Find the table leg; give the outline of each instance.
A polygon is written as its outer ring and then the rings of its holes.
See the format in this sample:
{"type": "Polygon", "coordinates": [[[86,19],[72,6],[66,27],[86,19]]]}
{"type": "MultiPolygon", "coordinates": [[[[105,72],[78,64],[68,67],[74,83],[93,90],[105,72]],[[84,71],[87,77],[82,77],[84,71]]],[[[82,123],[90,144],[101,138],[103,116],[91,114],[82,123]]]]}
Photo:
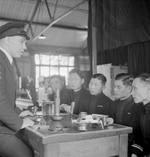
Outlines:
{"type": "Polygon", "coordinates": [[[120,139],[119,144],[119,157],[127,157],[128,151],[128,135],[126,134],[122,135],[120,135],[120,137],[119,141],[120,139]]]}

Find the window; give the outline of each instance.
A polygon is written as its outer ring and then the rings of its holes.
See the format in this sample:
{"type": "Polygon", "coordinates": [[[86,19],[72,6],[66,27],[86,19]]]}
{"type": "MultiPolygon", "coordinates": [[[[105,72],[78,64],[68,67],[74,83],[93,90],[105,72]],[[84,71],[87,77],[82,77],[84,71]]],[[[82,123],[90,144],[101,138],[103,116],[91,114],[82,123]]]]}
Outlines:
{"type": "Polygon", "coordinates": [[[65,77],[65,78],[67,82],[68,76],[69,71],[73,69],[74,67],[74,60],[75,60],[74,56],[68,56],[56,55],[58,56],[54,55],[46,55],[36,54],[35,57],[35,64],[36,68],[35,66],[36,72],[35,70],[36,76],[36,88],[40,87],[39,86],[38,81],[40,76],[46,77],[51,76],[56,74],[57,75],[61,75],[65,77]]]}

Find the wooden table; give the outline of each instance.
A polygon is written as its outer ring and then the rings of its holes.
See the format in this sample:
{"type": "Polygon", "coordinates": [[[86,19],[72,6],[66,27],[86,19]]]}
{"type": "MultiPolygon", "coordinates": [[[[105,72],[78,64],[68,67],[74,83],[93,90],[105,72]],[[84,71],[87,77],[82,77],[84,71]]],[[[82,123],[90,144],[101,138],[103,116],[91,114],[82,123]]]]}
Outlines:
{"type": "Polygon", "coordinates": [[[58,122],[50,120],[48,124],[50,125],[48,126],[44,126],[38,129],[36,128],[30,127],[26,128],[24,132],[24,136],[28,139],[34,150],[35,154],[36,157],[107,157],[114,156],[127,157],[128,134],[132,132],[132,128],[115,124],[104,129],[96,128],[88,128],[88,130],[84,132],[79,131],[76,126],[75,126],[70,122],[72,121],[67,120],[64,118],[63,120],[58,122]]]}

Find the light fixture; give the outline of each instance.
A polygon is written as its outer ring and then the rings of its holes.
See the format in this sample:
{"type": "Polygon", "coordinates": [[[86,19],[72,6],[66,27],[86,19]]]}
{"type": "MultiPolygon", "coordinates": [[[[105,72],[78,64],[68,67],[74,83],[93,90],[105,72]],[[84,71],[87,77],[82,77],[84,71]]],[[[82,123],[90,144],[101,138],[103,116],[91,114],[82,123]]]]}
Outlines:
{"type": "Polygon", "coordinates": [[[42,34],[37,38],[42,40],[46,39],[46,36],[42,34]]]}

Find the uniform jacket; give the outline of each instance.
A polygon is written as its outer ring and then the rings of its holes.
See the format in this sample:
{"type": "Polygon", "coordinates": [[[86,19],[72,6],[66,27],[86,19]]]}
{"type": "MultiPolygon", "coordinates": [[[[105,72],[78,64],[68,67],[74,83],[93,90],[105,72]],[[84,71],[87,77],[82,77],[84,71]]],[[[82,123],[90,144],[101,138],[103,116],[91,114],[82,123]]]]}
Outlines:
{"type": "Polygon", "coordinates": [[[90,100],[89,106],[88,109],[88,113],[91,114],[95,113],[96,114],[101,114],[110,115],[110,108],[113,103],[113,102],[110,98],[103,94],[103,92],[99,94],[95,96],[96,95],[91,95],[90,100]]]}
{"type": "Polygon", "coordinates": [[[73,97],[75,104],[73,113],[75,114],[79,114],[81,112],[88,112],[88,107],[90,100],[90,95],[89,91],[83,88],[81,90],[77,92],[73,92],[73,97]]]}
{"type": "Polygon", "coordinates": [[[119,124],[129,126],[133,128],[133,133],[129,134],[129,140],[128,138],[129,144],[129,151],[132,151],[129,153],[132,153],[137,154],[137,155],[142,153],[141,143],[142,143],[141,133],[140,124],[140,118],[142,113],[143,107],[141,104],[135,104],[132,97],[130,95],[130,97],[124,100],[119,100],[115,101],[114,105],[112,109],[113,113],[114,122],[119,124]]]}
{"type": "Polygon", "coordinates": [[[21,120],[16,112],[15,104],[16,92],[16,79],[13,67],[3,52],[0,49],[0,134],[3,133],[9,134],[13,134],[18,130],[21,128],[22,122],[22,118],[21,120]]]}
{"type": "Polygon", "coordinates": [[[150,155],[150,103],[149,103],[145,105],[144,104],[144,109],[142,113],[142,115],[140,119],[140,125],[142,133],[143,145],[142,144],[143,148],[143,151],[145,155],[150,155]]]}

